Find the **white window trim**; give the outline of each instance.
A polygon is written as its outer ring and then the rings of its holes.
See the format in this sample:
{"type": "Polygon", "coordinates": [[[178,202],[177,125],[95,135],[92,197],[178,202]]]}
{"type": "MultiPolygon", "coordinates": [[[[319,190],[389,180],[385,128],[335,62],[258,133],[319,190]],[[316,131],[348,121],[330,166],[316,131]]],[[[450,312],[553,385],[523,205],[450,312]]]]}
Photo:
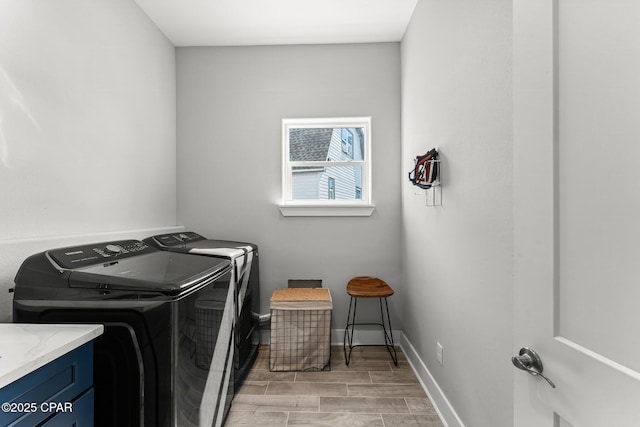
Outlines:
{"type": "MultiPolygon", "coordinates": [[[[282,199],[279,209],[283,216],[370,216],[376,207],[372,202],[372,193],[371,184],[372,180],[371,159],[372,148],[371,139],[371,117],[350,117],[346,118],[316,118],[282,119],[282,144],[283,148],[282,169],[282,199]],[[351,161],[347,162],[331,161],[330,166],[345,166],[362,165],[362,173],[361,200],[292,200],[291,178],[292,174],[292,165],[289,159],[289,146],[288,142],[289,128],[315,128],[317,127],[346,128],[344,127],[364,128],[364,161],[351,161]]],[[[295,166],[315,166],[324,163],[314,162],[295,162],[295,166]]]]}

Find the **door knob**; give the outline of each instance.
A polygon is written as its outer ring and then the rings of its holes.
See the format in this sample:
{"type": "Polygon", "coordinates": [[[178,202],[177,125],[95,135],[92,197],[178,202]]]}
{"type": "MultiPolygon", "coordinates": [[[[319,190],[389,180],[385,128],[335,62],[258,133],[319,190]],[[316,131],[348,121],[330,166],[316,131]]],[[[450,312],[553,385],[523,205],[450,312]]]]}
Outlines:
{"type": "Polygon", "coordinates": [[[524,347],[519,350],[519,355],[511,358],[513,365],[517,368],[527,372],[532,375],[541,377],[546,380],[549,385],[553,388],[556,388],[555,384],[548,378],[542,374],[543,370],[543,365],[540,357],[532,348],[524,347]]]}

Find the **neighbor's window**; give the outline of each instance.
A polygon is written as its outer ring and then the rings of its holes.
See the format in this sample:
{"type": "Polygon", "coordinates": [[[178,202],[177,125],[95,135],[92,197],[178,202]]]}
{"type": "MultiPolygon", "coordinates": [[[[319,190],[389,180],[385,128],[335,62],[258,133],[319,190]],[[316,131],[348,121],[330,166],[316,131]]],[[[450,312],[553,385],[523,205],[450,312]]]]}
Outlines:
{"type": "MultiPolygon", "coordinates": [[[[323,211],[322,215],[370,215],[372,208],[366,213],[354,213],[358,207],[371,207],[371,152],[370,118],[283,119],[283,202],[280,209],[286,214],[282,207],[316,207],[344,208],[344,210],[323,211]],[[353,213],[344,213],[351,208],[353,213]]],[[[301,215],[314,215],[307,213],[297,213],[301,215]]]]}
{"type": "Polygon", "coordinates": [[[346,128],[342,128],[341,131],[342,151],[352,158],[353,156],[353,136],[352,131],[346,128]]]}
{"type": "Polygon", "coordinates": [[[335,199],[335,179],[330,177],[328,179],[328,199],[332,199],[331,200],[335,199]]]}

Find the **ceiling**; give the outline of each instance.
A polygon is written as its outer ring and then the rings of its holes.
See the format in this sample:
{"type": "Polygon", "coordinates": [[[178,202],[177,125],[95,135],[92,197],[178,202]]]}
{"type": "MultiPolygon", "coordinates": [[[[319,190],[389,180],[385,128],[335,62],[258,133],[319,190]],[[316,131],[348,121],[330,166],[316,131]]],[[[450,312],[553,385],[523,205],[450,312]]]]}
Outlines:
{"type": "Polygon", "coordinates": [[[303,44],[387,42],[401,40],[418,0],[138,0],[134,0],[175,46],[226,46],[249,45],[303,44]]]}

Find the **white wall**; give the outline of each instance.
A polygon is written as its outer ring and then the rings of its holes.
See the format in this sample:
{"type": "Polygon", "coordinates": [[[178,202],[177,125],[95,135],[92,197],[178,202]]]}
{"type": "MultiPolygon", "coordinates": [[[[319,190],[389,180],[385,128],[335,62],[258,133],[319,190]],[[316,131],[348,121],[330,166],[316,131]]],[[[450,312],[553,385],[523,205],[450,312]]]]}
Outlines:
{"type": "MultiPolygon", "coordinates": [[[[39,251],[53,244],[76,240],[77,235],[155,228],[176,224],[175,128],[175,48],[133,1],[126,0],[3,0],[0,4],[0,197],[0,321],[10,317],[10,296],[6,293],[24,256],[24,247],[39,251]]],[[[109,233],[97,236],[108,241],[109,233]]]]}
{"type": "Polygon", "coordinates": [[[454,413],[448,420],[451,426],[462,424],[475,427],[511,427],[513,415],[511,351],[512,334],[513,218],[511,60],[512,54],[511,3],[507,0],[474,1],[470,0],[421,0],[418,4],[402,43],[402,170],[409,172],[414,157],[438,145],[442,158],[443,182],[443,207],[425,208],[425,199],[402,173],[403,271],[404,291],[402,295],[403,329],[407,339],[440,388],[431,387],[440,405],[450,404],[454,413]],[[440,366],[436,359],[436,342],[444,346],[444,365],[440,366]]]}
{"type": "MultiPolygon", "coordinates": [[[[385,278],[401,295],[400,214],[400,187],[398,182],[400,158],[400,43],[381,44],[290,46],[177,48],[178,110],[178,216],[181,223],[207,236],[250,241],[259,245],[262,286],[262,311],[267,313],[272,290],[285,286],[289,278],[320,278],[332,292],[334,303],[333,328],[344,327],[348,305],[345,289],[348,279],[356,275],[373,275],[385,278]],[[282,217],[277,206],[281,199],[281,168],[282,146],[281,123],[282,118],[335,117],[341,116],[372,116],[373,200],[377,207],[371,217],[343,218],[282,217]]],[[[401,301],[394,296],[390,302],[396,329],[401,329],[397,319],[401,301]]],[[[365,321],[369,304],[362,303],[361,313],[365,321]]]]}

